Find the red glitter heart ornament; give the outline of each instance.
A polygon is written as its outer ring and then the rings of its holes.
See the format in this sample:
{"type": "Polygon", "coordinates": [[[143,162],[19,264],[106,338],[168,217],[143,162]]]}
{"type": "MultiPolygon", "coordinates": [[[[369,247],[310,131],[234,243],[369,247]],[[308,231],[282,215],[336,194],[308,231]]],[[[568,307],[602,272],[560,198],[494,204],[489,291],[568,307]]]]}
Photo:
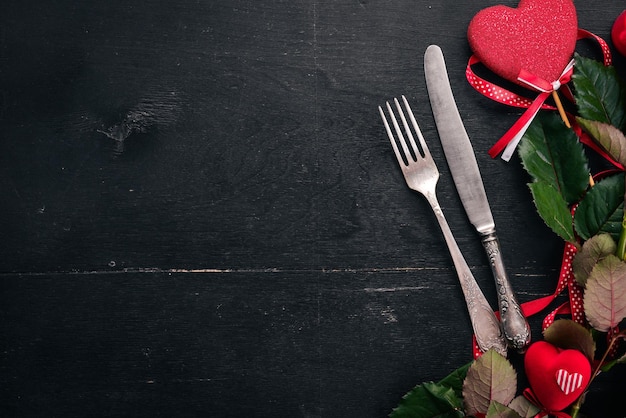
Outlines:
{"type": "Polygon", "coordinates": [[[570,349],[560,349],[544,341],[538,341],[530,346],[526,352],[524,361],[526,374],[533,393],[536,399],[541,403],[540,407],[552,412],[561,411],[574,402],[584,391],[590,379],[591,373],[591,366],[586,356],[581,351],[570,349]]]}
{"type": "Polygon", "coordinates": [[[482,10],[474,16],[468,27],[468,41],[476,57],[489,69],[505,79],[518,83],[518,75],[523,70],[550,83],[558,79],[572,58],[577,39],[578,25],[576,11],[572,0],[521,0],[517,8],[512,8],[502,5],[493,6],[482,10]]]}

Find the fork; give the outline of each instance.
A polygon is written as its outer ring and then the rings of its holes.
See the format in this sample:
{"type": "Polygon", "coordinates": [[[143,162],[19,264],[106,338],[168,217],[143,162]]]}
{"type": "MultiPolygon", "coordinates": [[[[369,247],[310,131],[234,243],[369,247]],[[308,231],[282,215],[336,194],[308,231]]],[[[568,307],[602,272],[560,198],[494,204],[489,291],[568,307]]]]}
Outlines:
{"type": "Polygon", "coordinates": [[[402,96],[403,103],[412,125],[413,132],[410,128],[402,108],[398,100],[394,97],[394,103],[404,129],[404,135],[392,108],[388,101],[386,107],[396,134],[395,138],[382,107],[378,107],[382,120],[408,187],[422,194],[430,204],[442,231],[455,267],[465,299],[471,322],[478,346],[483,352],[492,349],[506,357],[507,353],[507,345],[498,320],[476,281],[455,240],[436,197],[436,187],[439,177],[439,172],[425,141],[406,98],[402,96]],[[414,136],[414,131],[419,141],[419,149],[414,136]]]}

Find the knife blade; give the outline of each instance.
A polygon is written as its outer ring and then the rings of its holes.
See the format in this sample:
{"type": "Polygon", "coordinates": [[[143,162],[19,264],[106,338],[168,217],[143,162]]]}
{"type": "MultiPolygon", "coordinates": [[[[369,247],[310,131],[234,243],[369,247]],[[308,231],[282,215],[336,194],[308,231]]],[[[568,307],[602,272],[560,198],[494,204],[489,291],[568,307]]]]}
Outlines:
{"type": "Polygon", "coordinates": [[[432,110],[444,153],[458,193],[469,219],[479,234],[490,263],[496,286],[502,327],[509,346],[522,352],[530,342],[530,327],[521,309],[507,275],[493,218],[473,148],[464,126],[457,107],[450,84],[442,50],[438,45],[432,45],[427,48],[424,58],[425,77],[432,110]]]}

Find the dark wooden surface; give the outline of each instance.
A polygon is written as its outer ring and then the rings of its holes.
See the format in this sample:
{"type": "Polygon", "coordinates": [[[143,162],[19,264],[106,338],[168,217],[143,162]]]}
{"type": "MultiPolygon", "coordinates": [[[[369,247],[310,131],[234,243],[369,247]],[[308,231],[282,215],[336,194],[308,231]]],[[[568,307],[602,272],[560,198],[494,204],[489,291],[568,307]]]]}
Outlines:
{"type": "MultiPolygon", "coordinates": [[[[470,52],[465,35],[468,22],[478,10],[499,3],[515,6],[517,1],[314,0],[264,1],[225,0],[173,1],[3,1],[0,7],[0,284],[0,416],[13,417],[175,416],[264,417],[385,417],[413,385],[438,378],[471,360],[471,332],[457,280],[443,240],[426,201],[405,187],[375,107],[400,94],[409,96],[442,173],[438,193],[455,235],[489,300],[496,304],[486,257],[459,203],[436,134],[424,83],[422,54],[429,44],[439,44],[446,55],[452,86],[475,149],[499,232],[509,273],[522,303],[554,291],[563,243],[548,230],[535,213],[518,157],[507,163],[487,157],[486,150],[515,120],[521,112],[492,103],[471,90],[463,75],[470,52]]],[[[589,396],[586,413],[592,417],[624,417],[624,373],[603,376],[589,396]]],[[[612,22],[624,8],[624,0],[576,1],[580,26],[608,39],[612,22]]],[[[597,54],[593,44],[579,43],[586,54],[597,54]]],[[[625,58],[616,56],[616,67],[625,75],[625,58]]],[[[537,339],[541,315],[530,320],[537,339]]]]}

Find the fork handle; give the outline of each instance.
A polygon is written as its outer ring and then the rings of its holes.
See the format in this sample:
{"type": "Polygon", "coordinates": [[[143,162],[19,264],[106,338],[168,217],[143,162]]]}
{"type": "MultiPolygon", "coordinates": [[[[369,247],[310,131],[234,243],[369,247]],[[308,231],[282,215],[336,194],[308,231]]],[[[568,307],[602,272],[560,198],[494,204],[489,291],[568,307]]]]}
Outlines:
{"type": "Polygon", "coordinates": [[[471,322],[478,346],[483,351],[493,349],[505,357],[507,356],[507,344],[503,334],[498,320],[476,281],[455,240],[435,195],[433,194],[425,194],[435,214],[443,234],[455,267],[465,299],[471,322]]]}
{"type": "Polygon", "coordinates": [[[507,275],[503,260],[499,242],[495,230],[481,235],[481,240],[487,255],[489,259],[496,286],[500,316],[505,337],[510,347],[519,351],[523,352],[531,341],[531,334],[530,327],[521,309],[507,275]]]}

